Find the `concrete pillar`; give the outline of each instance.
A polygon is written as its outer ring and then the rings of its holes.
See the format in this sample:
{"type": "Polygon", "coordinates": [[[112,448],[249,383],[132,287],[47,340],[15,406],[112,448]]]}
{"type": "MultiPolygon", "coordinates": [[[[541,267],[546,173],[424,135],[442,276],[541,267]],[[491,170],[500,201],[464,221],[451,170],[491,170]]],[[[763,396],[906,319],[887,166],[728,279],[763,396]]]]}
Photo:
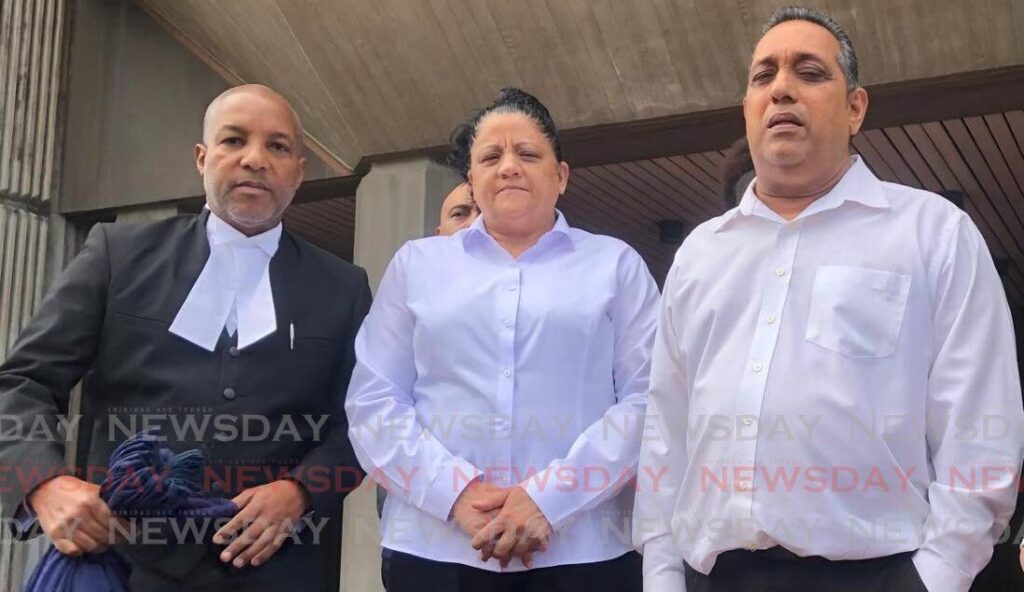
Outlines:
{"type": "Polygon", "coordinates": [[[441,203],[446,196],[462,180],[456,172],[426,157],[373,164],[371,171],[360,183],[356,193],[354,262],[367,270],[374,291],[387,265],[398,248],[408,240],[432,235],[439,221],[441,203]]]}
{"type": "MultiPolygon", "coordinates": [[[[371,286],[375,292],[386,267],[394,254],[406,241],[432,235],[439,220],[441,201],[462,179],[448,167],[423,157],[375,164],[357,188],[356,201],[354,262],[367,270],[371,286]]],[[[345,503],[342,548],[342,592],[368,592],[381,590],[379,521],[376,508],[376,485],[367,479],[361,487],[347,497],[345,503]]]]}

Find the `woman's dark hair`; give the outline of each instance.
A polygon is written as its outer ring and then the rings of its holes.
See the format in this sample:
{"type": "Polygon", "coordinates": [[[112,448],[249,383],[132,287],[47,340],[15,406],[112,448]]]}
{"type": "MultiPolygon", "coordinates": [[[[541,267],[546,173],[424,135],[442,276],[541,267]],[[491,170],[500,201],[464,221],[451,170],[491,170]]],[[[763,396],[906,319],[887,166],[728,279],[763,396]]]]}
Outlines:
{"type": "Polygon", "coordinates": [[[457,126],[450,135],[450,149],[447,163],[467,180],[470,166],[470,150],[475,138],[479,124],[486,116],[495,113],[518,113],[524,115],[534,121],[551,144],[556,158],[559,162],[563,160],[559,132],[548,110],[536,97],[518,88],[508,87],[501,90],[496,100],[489,106],[476,112],[469,120],[457,126]]]}

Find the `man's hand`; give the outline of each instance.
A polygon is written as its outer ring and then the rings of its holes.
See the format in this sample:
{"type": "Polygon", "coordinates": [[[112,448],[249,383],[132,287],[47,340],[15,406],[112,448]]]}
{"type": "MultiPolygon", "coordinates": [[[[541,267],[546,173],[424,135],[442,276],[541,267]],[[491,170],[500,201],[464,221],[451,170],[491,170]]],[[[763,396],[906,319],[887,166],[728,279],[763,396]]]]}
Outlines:
{"type": "Polygon", "coordinates": [[[233,562],[234,566],[240,568],[250,564],[256,567],[268,560],[281,546],[309,507],[308,496],[301,484],[290,480],[279,480],[264,485],[244,490],[232,500],[241,510],[214,535],[213,541],[217,544],[229,544],[219,557],[224,562],[233,562]]]}
{"type": "Polygon", "coordinates": [[[1020,562],[1022,570],[1024,570],[1024,548],[1020,548],[1020,562]]]}
{"type": "Polygon", "coordinates": [[[502,488],[480,481],[474,481],[463,490],[453,506],[452,513],[452,518],[462,530],[472,537],[492,519],[503,505],[511,489],[502,488]],[[476,509],[477,504],[487,509],[482,510],[476,509]]]}
{"type": "Polygon", "coordinates": [[[100,486],[63,474],[41,484],[29,494],[27,501],[36,515],[43,530],[49,537],[57,550],[63,554],[76,557],[86,553],[100,553],[107,548],[111,534],[110,523],[112,519],[110,510],[99,496],[100,486]]]}
{"type": "MultiPolygon", "coordinates": [[[[551,524],[522,487],[516,486],[511,489],[498,515],[475,535],[472,541],[473,548],[481,551],[481,560],[486,561],[493,557],[498,558],[503,568],[507,566],[513,557],[519,556],[526,567],[531,568],[533,564],[533,552],[546,550],[552,533],[551,524]]],[[[485,503],[474,504],[475,510],[486,511],[494,509],[485,503]]]]}

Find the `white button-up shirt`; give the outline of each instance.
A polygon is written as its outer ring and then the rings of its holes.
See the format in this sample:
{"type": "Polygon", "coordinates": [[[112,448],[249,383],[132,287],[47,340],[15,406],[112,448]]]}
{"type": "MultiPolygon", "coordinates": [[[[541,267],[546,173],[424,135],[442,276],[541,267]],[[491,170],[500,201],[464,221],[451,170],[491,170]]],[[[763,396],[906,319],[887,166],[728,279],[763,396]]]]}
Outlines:
{"type": "MultiPolygon", "coordinates": [[[[515,260],[486,231],[483,218],[453,236],[414,240],[401,247],[386,271],[369,314],[355,341],[357,360],[346,401],[352,444],[363,467],[390,489],[382,518],[383,547],[429,559],[501,571],[495,559],[482,564],[468,537],[449,517],[455,500],[470,481],[479,478],[503,487],[521,484],[555,528],[548,551],[535,555],[536,567],[607,560],[631,551],[630,516],[633,496],[630,484],[639,451],[659,290],[639,255],[622,241],[571,228],[559,213],[554,228],[515,260]]],[[[517,559],[505,571],[525,569],[517,559]]]]}
{"type": "Polygon", "coordinates": [[[870,558],[915,550],[914,562],[929,591],[966,591],[989,557],[1014,508],[1024,428],[1013,331],[1004,291],[982,237],[967,215],[935,194],[879,181],[858,158],[837,186],[789,223],[764,205],[749,186],[738,207],[696,228],[680,248],[665,284],[655,346],[634,526],[637,543],[644,546],[645,591],[684,591],[683,561],[708,574],[722,551],[781,546],[801,556],[818,555],[835,560],[870,558]],[[664,476],[656,482],[644,478],[646,469],[664,476]]]}
{"type": "Polygon", "coordinates": [[[269,265],[279,246],[282,230],[280,223],[268,231],[249,237],[228,224],[211,211],[207,221],[206,230],[210,248],[210,256],[168,331],[212,352],[225,328],[230,336],[238,331],[237,348],[242,349],[276,331],[276,316],[269,270],[269,265]]]}

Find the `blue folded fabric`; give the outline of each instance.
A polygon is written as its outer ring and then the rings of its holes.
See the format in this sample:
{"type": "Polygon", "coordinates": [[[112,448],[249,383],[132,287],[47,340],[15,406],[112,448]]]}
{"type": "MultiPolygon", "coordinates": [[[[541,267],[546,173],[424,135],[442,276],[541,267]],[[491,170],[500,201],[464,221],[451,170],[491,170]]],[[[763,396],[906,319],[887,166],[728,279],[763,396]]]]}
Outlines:
{"type": "MultiPolygon", "coordinates": [[[[170,519],[195,519],[229,517],[237,513],[238,507],[229,499],[206,497],[201,490],[202,472],[207,460],[200,450],[191,450],[176,454],[160,444],[156,432],[139,432],[119,445],[109,459],[109,472],[101,487],[100,496],[115,515],[129,520],[141,517],[164,517],[170,519]]],[[[75,558],[63,555],[52,546],[41,560],[24,588],[25,592],[129,592],[130,565],[117,553],[111,550],[75,558]]]]}

